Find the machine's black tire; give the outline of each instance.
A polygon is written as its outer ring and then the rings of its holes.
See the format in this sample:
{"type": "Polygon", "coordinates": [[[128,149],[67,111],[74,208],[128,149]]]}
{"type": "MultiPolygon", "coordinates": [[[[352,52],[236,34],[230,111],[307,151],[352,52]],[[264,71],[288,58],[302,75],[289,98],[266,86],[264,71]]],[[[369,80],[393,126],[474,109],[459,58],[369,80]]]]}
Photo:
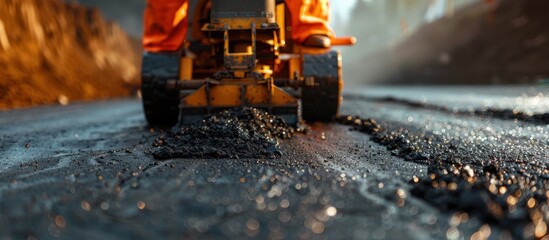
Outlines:
{"type": "Polygon", "coordinates": [[[303,74],[305,78],[314,78],[316,86],[312,87],[307,86],[302,88],[301,101],[303,119],[308,122],[323,122],[332,121],[338,114],[342,99],[341,95],[342,87],[341,59],[339,51],[332,51],[321,55],[305,55],[303,63],[303,74]]]}
{"type": "Polygon", "coordinates": [[[170,79],[178,79],[179,67],[179,55],[175,53],[146,53],[143,58],[142,73],[142,79],[141,88],[143,107],[146,119],[150,126],[171,127],[177,123],[179,114],[179,91],[167,89],[166,82],[170,79]]]}
{"type": "Polygon", "coordinates": [[[177,92],[167,90],[165,86],[165,79],[144,79],[141,86],[143,105],[146,118],[149,125],[154,126],[169,127],[174,125],[177,123],[179,112],[178,107],[179,103],[178,94],[177,92]]]}

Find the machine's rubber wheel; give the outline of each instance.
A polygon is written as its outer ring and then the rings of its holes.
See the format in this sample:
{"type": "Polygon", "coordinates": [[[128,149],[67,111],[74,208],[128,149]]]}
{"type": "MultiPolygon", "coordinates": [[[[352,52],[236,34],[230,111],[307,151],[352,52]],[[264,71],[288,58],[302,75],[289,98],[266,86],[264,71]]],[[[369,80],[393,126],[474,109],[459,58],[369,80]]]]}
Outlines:
{"type": "Polygon", "coordinates": [[[327,53],[319,55],[304,55],[303,68],[303,76],[306,78],[314,78],[316,86],[312,87],[308,86],[302,88],[301,102],[302,106],[302,116],[305,121],[311,122],[315,122],[319,121],[324,122],[333,120],[338,115],[340,106],[342,99],[341,94],[343,82],[342,82],[341,59],[339,51],[331,51],[327,53]]]}
{"type": "Polygon", "coordinates": [[[175,90],[166,89],[166,82],[170,79],[178,79],[179,69],[180,54],[174,53],[145,53],[143,57],[141,90],[143,106],[146,119],[151,126],[170,127],[177,123],[179,114],[179,92],[175,90]]]}

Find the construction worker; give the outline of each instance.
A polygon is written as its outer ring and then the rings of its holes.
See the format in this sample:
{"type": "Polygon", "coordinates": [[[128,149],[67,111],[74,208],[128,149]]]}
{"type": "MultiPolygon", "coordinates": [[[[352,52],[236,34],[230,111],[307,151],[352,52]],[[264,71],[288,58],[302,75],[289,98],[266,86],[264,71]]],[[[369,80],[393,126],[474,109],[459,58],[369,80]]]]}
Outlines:
{"type": "MultiPolygon", "coordinates": [[[[188,23],[187,13],[189,9],[189,0],[147,0],[147,6],[144,16],[145,21],[143,43],[144,49],[148,52],[176,51],[180,49],[184,42],[187,35],[188,23]]],[[[287,7],[291,17],[292,39],[298,43],[306,46],[324,48],[330,47],[334,34],[328,23],[329,21],[329,0],[286,0],[287,7]]]]}

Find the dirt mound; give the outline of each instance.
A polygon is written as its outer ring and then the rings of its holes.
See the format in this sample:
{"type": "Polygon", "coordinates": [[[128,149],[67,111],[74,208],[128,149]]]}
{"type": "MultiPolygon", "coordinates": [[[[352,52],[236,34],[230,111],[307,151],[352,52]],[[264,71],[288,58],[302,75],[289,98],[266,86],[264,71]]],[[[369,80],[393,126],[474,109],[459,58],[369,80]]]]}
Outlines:
{"type": "Polygon", "coordinates": [[[129,96],[139,83],[139,74],[140,48],[135,40],[130,39],[118,25],[105,21],[97,10],[60,2],[56,0],[0,0],[0,51],[0,109],[16,108],[42,104],[60,103],[64,104],[73,100],[85,100],[123,96],[129,96]]]}
{"type": "Polygon", "coordinates": [[[452,17],[443,18],[425,25],[407,39],[393,48],[381,51],[356,63],[349,64],[350,72],[358,78],[378,83],[425,84],[491,84],[514,83],[533,83],[540,79],[549,77],[549,69],[546,63],[549,58],[549,50],[546,46],[549,41],[549,17],[546,13],[549,8],[549,2],[541,0],[517,1],[511,0],[492,1],[494,5],[487,5],[483,0],[457,11],[452,17]]]}
{"type": "Polygon", "coordinates": [[[201,124],[180,128],[175,128],[166,135],[156,139],[153,146],[157,148],[153,151],[153,155],[156,159],[187,158],[273,158],[281,155],[281,153],[277,148],[278,140],[291,138],[295,132],[294,128],[286,124],[283,118],[272,116],[265,112],[254,108],[245,108],[239,109],[228,110],[208,116],[201,124]]]}

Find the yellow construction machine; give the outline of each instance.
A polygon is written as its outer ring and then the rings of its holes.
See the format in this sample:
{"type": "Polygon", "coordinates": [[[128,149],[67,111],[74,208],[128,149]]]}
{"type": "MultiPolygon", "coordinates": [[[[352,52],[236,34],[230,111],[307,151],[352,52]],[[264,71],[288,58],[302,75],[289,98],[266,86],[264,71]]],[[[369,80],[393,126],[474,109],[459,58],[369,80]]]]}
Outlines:
{"type": "MultiPolygon", "coordinates": [[[[340,54],[337,50],[301,46],[290,39],[291,29],[288,23],[290,17],[283,1],[277,0],[240,0],[243,4],[236,4],[230,0],[200,1],[195,10],[191,28],[191,40],[185,44],[184,51],[176,54],[146,54],[143,59],[142,79],[142,97],[146,118],[151,125],[193,124],[202,120],[207,114],[226,109],[240,107],[252,107],[266,110],[272,114],[283,117],[288,124],[298,124],[301,120],[310,121],[328,121],[337,116],[342,99],[341,92],[343,86],[340,54]]],[[[354,38],[340,38],[332,40],[332,45],[353,45],[354,38]]]]}

